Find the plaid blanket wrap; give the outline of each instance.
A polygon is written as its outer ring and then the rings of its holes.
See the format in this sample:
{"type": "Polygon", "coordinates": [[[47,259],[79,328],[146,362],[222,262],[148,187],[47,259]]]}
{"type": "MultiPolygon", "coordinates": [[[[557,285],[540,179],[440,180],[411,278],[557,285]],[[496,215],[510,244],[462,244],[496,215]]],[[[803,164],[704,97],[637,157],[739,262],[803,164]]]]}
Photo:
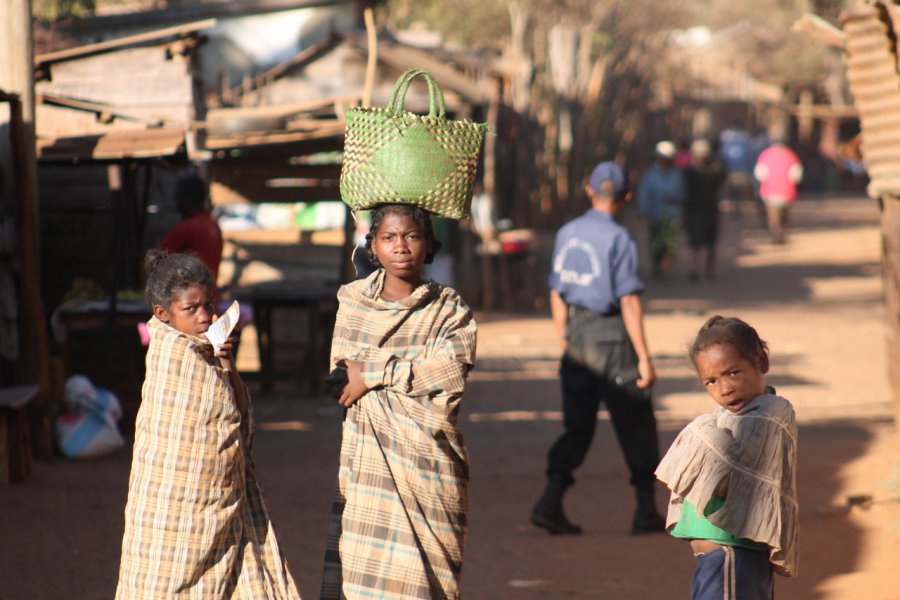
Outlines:
{"type": "Polygon", "coordinates": [[[723,478],[728,477],[728,489],[723,506],[708,516],[708,520],[728,533],[769,545],[769,559],[778,574],[795,577],[798,569],[799,549],[798,501],[796,492],[797,428],[793,407],[787,400],[776,395],[766,394],[757,397],[736,414],[722,408],[695,418],[677,437],[656,470],[656,476],[672,490],[666,525],[670,530],[680,518],[683,500],[689,500],[701,514],[723,478]]]}
{"type": "Polygon", "coordinates": [[[454,290],[433,282],[424,283],[403,301],[388,303],[378,300],[384,281],[383,269],[364,279],[343,286],[338,293],[339,305],[332,347],[332,360],[346,358],[360,361],[362,373],[371,390],[348,410],[343,425],[340,465],[327,544],[321,599],[460,599],[459,584],[467,525],[469,464],[466,446],[456,422],[468,372],[475,362],[476,326],[472,312],[454,290]]]}
{"type": "Polygon", "coordinates": [[[279,548],[249,452],[252,418],[248,409],[243,418],[235,403],[235,393],[227,373],[220,368],[209,341],[182,333],[153,317],[149,323],[150,337],[141,405],[137,417],[118,585],[116,599],[281,600],[300,598],[279,548]]]}

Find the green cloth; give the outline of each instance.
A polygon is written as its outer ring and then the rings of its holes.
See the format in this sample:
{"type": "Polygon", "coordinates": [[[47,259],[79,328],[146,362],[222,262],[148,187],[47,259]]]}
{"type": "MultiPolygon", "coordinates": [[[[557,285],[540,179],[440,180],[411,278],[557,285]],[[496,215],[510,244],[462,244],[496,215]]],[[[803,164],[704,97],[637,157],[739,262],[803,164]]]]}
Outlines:
{"type": "Polygon", "coordinates": [[[724,499],[714,495],[707,504],[702,517],[698,514],[693,504],[686,500],[683,503],[680,518],[670,532],[673,537],[688,539],[703,539],[719,544],[734,547],[739,547],[754,550],[768,550],[768,544],[756,542],[748,539],[736,537],[713,524],[706,517],[715,512],[724,505],[724,499]]]}

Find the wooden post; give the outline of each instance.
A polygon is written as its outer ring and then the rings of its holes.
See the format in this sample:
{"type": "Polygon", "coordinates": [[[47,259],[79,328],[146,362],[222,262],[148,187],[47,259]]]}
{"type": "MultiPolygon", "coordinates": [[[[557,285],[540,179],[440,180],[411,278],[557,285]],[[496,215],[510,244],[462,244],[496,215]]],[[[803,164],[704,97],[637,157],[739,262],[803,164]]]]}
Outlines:
{"type": "Polygon", "coordinates": [[[900,428],[900,197],[886,195],[881,197],[881,209],[882,245],[883,249],[882,266],[884,296],[887,331],[889,377],[892,388],[894,409],[895,427],[900,428]]]}
{"type": "Polygon", "coordinates": [[[52,440],[49,421],[50,385],[46,319],[40,297],[40,268],[35,140],[33,54],[31,4],[30,0],[6,0],[0,3],[0,90],[10,93],[6,99],[9,103],[8,117],[0,112],[0,131],[8,126],[9,136],[0,135],[0,166],[5,172],[7,182],[14,182],[12,188],[6,183],[5,196],[15,193],[17,234],[20,250],[20,286],[21,332],[18,376],[21,382],[38,384],[39,392],[35,401],[31,404],[32,438],[36,453],[40,457],[52,456],[52,440]]]}

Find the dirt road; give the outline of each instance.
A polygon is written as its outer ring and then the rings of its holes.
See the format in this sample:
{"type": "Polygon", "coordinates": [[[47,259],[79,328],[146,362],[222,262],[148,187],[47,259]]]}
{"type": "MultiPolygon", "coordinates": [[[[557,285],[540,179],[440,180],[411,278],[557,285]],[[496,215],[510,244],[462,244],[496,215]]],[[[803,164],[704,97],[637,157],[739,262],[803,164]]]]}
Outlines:
{"type": "MultiPolygon", "coordinates": [[[[651,282],[646,295],[650,343],[661,377],[656,393],[662,447],[666,448],[688,419],[712,408],[683,356],[685,347],[705,317],[717,313],[738,315],[753,323],[770,343],[773,363],[769,382],[794,403],[800,422],[801,573],[797,579],[777,578],[777,597],[801,600],[895,600],[900,598],[900,446],[891,421],[878,260],[877,211],[866,198],[800,201],[794,215],[794,233],[787,247],[770,245],[748,210],[739,220],[726,215],[720,274],[716,282],[687,283],[683,267],[668,283],[651,282]],[[847,496],[872,495],[872,502],[847,509],[847,496]]],[[[624,464],[604,414],[593,447],[567,500],[570,518],[586,527],[584,536],[551,537],[528,524],[529,509],[543,485],[543,456],[560,429],[559,393],[556,369],[559,349],[547,315],[491,315],[480,315],[479,358],[464,405],[464,425],[472,460],[470,531],[463,581],[464,594],[468,599],[589,598],[649,600],[687,597],[693,558],[684,544],[661,534],[634,538],[627,534],[633,505],[624,464]]],[[[30,481],[0,490],[0,600],[111,599],[115,588],[130,454],[125,452],[102,460],[40,462],[30,481]]],[[[258,431],[254,456],[291,569],[305,598],[317,598],[326,528],[339,448],[339,414],[325,398],[308,398],[284,386],[268,397],[255,396],[258,431]]]]}

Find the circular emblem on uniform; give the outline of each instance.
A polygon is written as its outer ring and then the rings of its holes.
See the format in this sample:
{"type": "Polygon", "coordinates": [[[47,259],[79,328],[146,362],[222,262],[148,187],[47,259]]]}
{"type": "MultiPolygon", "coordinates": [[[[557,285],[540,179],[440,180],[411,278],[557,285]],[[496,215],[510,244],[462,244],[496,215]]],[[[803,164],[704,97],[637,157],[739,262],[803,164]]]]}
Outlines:
{"type": "Polygon", "coordinates": [[[559,274],[560,282],[584,287],[588,286],[601,275],[601,264],[594,247],[589,243],[578,238],[571,238],[564,245],[558,253],[554,261],[554,272],[559,274]],[[567,261],[570,257],[572,260],[567,261]]]}

